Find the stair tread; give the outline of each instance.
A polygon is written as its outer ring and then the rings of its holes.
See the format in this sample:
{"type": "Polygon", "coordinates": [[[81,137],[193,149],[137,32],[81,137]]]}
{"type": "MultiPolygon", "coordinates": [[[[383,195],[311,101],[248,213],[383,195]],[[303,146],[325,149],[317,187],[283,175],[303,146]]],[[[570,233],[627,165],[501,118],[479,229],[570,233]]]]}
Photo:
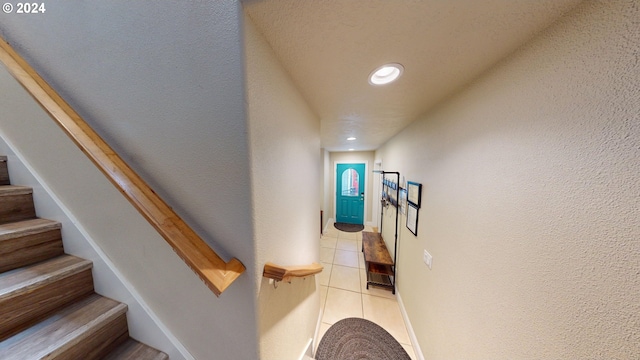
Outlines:
{"type": "Polygon", "coordinates": [[[25,292],[30,291],[34,288],[43,284],[47,284],[57,280],[79,272],[92,267],[93,262],[69,255],[63,255],[52,259],[43,261],[39,263],[13,270],[0,274],[0,300],[4,300],[25,292]]]}
{"type": "Polygon", "coordinates": [[[142,343],[130,338],[122,344],[102,360],[164,360],[169,359],[168,355],[156,349],[142,343]]]}
{"type": "Polygon", "coordinates": [[[31,265],[36,263],[62,255],[64,253],[61,235],[61,224],[55,221],[44,219],[35,218],[27,220],[20,220],[0,224],[0,273],[31,265]]]}
{"type": "Polygon", "coordinates": [[[20,236],[61,228],[61,224],[59,222],[51,220],[39,218],[31,219],[2,224],[0,224],[0,241],[13,238],[20,236]]]}
{"type": "Polygon", "coordinates": [[[64,353],[71,347],[88,339],[106,323],[126,313],[127,305],[98,295],[93,294],[60,310],[41,322],[5,340],[0,343],[0,359],[32,359],[55,358],[56,354],[64,353]]]}
{"type": "Polygon", "coordinates": [[[12,185],[0,185],[0,196],[22,195],[23,194],[32,194],[33,191],[31,187],[26,186],[12,185]]]}
{"type": "Polygon", "coordinates": [[[61,222],[36,217],[31,198],[34,190],[29,186],[10,185],[6,162],[8,157],[0,155],[0,197],[4,196],[0,226],[0,254],[3,260],[0,264],[0,319],[3,326],[0,330],[0,359],[13,360],[72,358],[119,360],[168,360],[168,355],[128,337],[126,319],[127,305],[94,293],[91,278],[92,261],[64,254],[60,236],[61,222]]]}

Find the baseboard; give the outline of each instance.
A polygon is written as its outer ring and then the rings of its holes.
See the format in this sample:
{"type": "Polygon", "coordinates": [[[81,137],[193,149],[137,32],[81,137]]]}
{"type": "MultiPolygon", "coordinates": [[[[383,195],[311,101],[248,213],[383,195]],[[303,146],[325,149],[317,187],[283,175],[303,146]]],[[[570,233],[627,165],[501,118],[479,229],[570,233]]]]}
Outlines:
{"type": "Polygon", "coordinates": [[[323,306],[321,306],[319,312],[318,318],[314,335],[311,349],[311,353],[310,357],[312,357],[312,359],[315,354],[315,350],[317,347],[318,343],[320,339],[318,339],[323,316],[323,306]]]}
{"type": "Polygon", "coordinates": [[[129,329],[131,336],[138,340],[167,353],[171,359],[182,360],[193,360],[194,358],[189,352],[156,315],[108,257],[101,249],[73,214],[50,188],[37,172],[14,146],[8,141],[0,136],[0,152],[9,157],[10,162],[11,179],[18,184],[32,187],[37,211],[39,216],[62,223],[63,241],[66,253],[84,258],[93,262],[93,274],[95,290],[100,294],[127,304],[128,308],[127,317],[129,321],[129,329]]]}
{"type": "Polygon", "coordinates": [[[412,346],[415,354],[418,360],[424,360],[424,357],[419,345],[415,334],[410,321],[408,315],[404,306],[400,292],[396,288],[396,295],[400,310],[403,317],[412,346]]]}
{"type": "Polygon", "coordinates": [[[304,360],[309,358],[313,358],[313,340],[311,337],[308,341],[306,346],[301,354],[298,359],[300,360],[304,360]]]}
{"type": "Polygon", "coordinates": [[[329,218],[323,230],[323,234],[326,233],[327,230],[329,226],[334,224],[335,222],[334,218],[329,218]]]}

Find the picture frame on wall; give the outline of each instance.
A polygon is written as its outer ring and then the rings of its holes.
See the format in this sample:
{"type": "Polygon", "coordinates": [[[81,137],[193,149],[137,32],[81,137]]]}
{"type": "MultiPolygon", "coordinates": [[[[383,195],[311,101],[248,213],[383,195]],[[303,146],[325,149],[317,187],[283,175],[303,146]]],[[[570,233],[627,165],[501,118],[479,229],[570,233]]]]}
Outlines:
{"type": "Polygon", "coordinates": [[[407,199],[408,203],[414,206],[418,209],[421,207],[421,194],[422,186],[420,183],[410,182],[411,181],[407,182],[407,199]]]}
{"type": "Polygon", "coordinates": [[[415,205],[409,203],[407,207],[407,215],[406,220],[407,218],[406,227],[416,236],[417,236],[418,218],[418,208],[414,206],[415,205]]]}

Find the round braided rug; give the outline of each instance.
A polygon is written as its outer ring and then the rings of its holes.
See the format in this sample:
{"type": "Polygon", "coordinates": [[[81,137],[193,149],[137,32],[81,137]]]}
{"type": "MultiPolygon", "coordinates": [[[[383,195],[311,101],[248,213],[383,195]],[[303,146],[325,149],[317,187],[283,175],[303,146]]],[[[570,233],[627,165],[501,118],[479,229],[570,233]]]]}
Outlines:
{"type": "Polygon", "coordinates": [[[386,330],[374,323],[365,319],[359,318],[347,318],[337,322],[329,328],[321,340],[316,353],[316,360],[411,360],[401,344],[396,341],[386,330]]]}

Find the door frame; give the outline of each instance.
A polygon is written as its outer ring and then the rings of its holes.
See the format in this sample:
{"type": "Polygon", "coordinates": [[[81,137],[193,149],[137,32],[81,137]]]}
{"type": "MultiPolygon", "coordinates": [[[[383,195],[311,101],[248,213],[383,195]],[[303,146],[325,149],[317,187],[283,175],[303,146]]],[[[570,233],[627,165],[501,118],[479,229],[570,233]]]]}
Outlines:
{"type": "Polygon", "coordinates": [[[336,185],[337,183],[337,168],[338,164],[364,164],[364,193],[365,199],[363,209],[363,225],[367,225],[367,211],[368,187],[367,185],[369,177],[368,162],[369,161],[363,160],[360,161],[355,160],[351,161],[334,161],[333,166],[333,195],[332,195],[334,222],[336,221],[337,217],[337,192],[338,190],[336,185]]]}

